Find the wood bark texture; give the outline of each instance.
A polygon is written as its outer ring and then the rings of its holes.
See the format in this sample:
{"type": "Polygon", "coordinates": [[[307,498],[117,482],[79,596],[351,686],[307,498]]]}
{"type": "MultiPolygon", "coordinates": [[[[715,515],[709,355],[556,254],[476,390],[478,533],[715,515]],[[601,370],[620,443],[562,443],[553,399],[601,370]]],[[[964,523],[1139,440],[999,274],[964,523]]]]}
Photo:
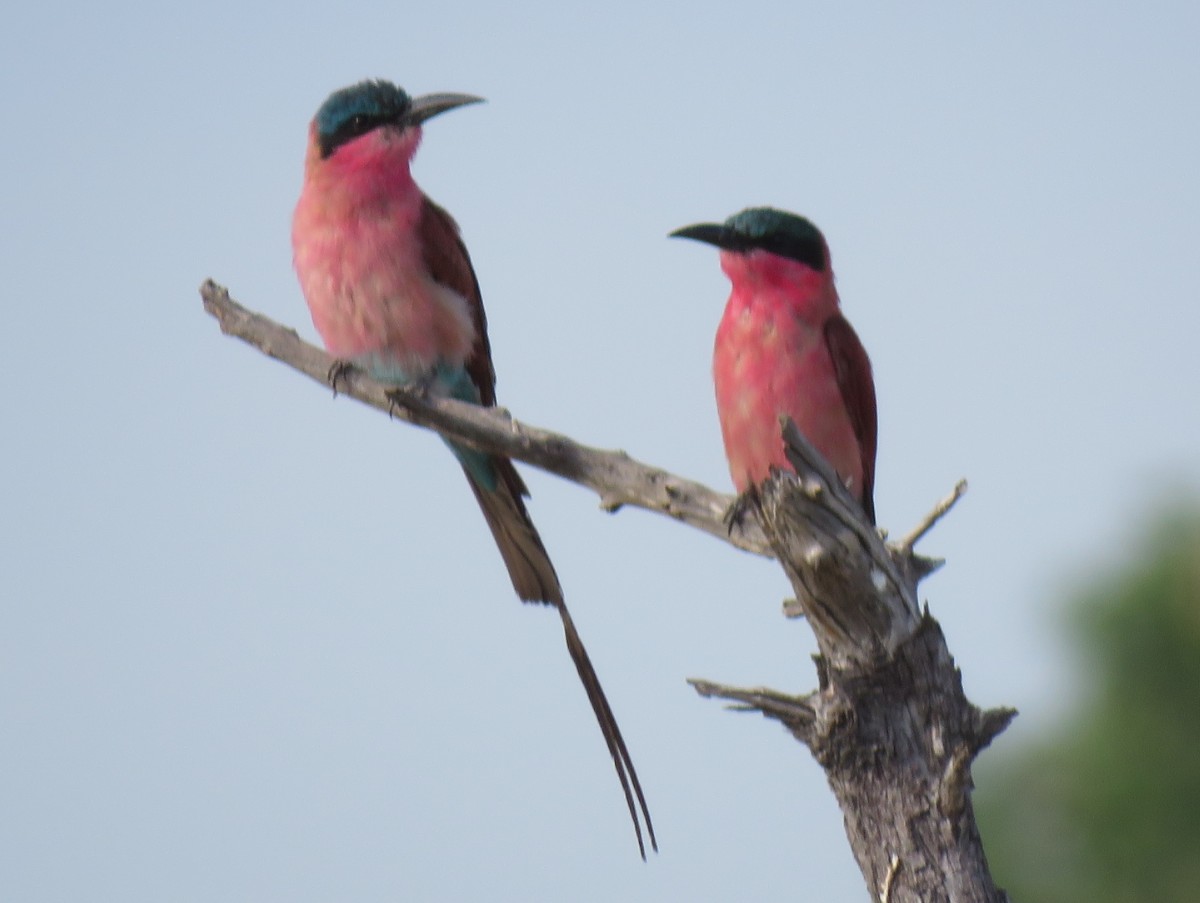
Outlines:
{"type": "Polygon", "coordinates": [[[325,385],[337,374],[335,390],[404,420],[477,447],[522,461],[594,490],[606,512],[630,505],[667,515],[743,550],[777,559],[793,585],[797,598],[784,609],[807,618],[818,640],[818,690],[798,696],[767,689],[741,689],[704,680],[690,681],[701,695],[730,700],[738,710],[755,710],[785,726],[819,761],[844,814],[848,838],[873,900],[883,903],[997,903],[1008,899],[991,879],[971,804],[971,762],[1017,713],[1011,709],[980,710],[968,701],[939,625],[918,603],[917,583],[942,563],[914,554],[913,545],[952,505],[966,487],[963,483],[900,543],[886,544],[828,465],[788,421],[780,423],[795,472],[779,472],[733,509],[734,498],[631,458],[624,452],[587,447],[565,436],[517,422],[507,412],[393,390],[353,370],[342,372],[331,358],[290,330],[238,305],[220,285],[210,281],[200,287],[205,309],[219,321],[221,329],[325,385]],[[729,511],[741,511],[730,527],[729,511]]]}

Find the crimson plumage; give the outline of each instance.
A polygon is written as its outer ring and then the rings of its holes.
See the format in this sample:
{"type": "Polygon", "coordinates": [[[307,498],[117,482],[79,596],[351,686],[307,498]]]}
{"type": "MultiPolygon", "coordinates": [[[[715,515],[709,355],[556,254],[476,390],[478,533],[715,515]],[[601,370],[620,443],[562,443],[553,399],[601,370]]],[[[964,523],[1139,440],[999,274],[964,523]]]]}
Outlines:
{"type": "MultiPolygon", "coordinates": [[[[303,188],[294,213],[292,237],[296,270],[317,329],[330,353],[368,371],[380,381],[487,406],[496,404],[494,373],[480,288],[457,226],[447,212],[427,198],[413,180],[410,165],[422,138],[421,124],[441,112],[481,100],[469,95],[444,94],[413,98],[390,82],[366,81],[333,93],[318,111],[310,127],[303,188]]],[[[652,847],[658,848],[637,773],[593,666],[565,604],[558,577],[522,499],[529,493],[510,460],[447,441],[461,464],[500,551],[519,598],[553,605],[561,615],[566,643],[617,770],[643,858],[645,853],[639,809],[652,847]]]]}
{"type": "Polygon", "coordinates": [[[720,265],[731,281],[731,291],[715,338],[713,368],[717,405],[731,478],[740,493],[760,484],[773,468],[790,469],[781,438],[779,416],[790,416],[804,436],[826,458],[862,504],[872,523],[875,519],[873,495],[877,432],[876,400],[870,361],[860,341],[841,311],[825,237],[805,218],[771,208],[748,208],[720,224],[701,224],[677,230],[673,235],[702,241],[720,247],[720,265]]]}

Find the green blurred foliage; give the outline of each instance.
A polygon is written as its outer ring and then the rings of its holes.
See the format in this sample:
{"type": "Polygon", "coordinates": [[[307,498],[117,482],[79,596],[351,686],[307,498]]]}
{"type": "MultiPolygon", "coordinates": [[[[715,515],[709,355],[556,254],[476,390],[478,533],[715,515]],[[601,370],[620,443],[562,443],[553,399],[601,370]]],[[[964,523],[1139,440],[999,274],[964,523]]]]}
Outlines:
{"type": "Polygon", "coordinates": [[[1035,746],[1006,757],[995,751],[980,760],[977,775],[976,809],[994,877],[1018,903],[1151,903],[1200,901],[1200,510],[1165,516],[1121,567],[1100,576],[1068,609],[1069,623],[1083,654],[1085,694],[1074,711],[1035,746]]]}

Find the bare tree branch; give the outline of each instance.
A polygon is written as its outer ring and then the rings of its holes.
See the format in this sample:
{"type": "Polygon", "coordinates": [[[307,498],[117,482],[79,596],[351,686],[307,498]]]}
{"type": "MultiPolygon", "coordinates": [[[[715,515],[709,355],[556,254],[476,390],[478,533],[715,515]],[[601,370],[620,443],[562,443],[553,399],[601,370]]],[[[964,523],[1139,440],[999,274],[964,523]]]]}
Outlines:
{"type": "MultiPolygon", "coordinates": [[[[980,710],[968,701],[938,623],[918,605],[917,584],[942,562],[914,555],[913,546],[953,505],[965,489],[964,481],[898,544],[886,544],[834,471],[787,420],[782,428],[793,472],[776,472],[748,498],[751,516],[740,518],[731,535],[725,519],[733,498],[630,458],[625,452],[589,448],[561,435],[517,422],[506,412],[391,390],[352,370],[336,381],[338,390],[380,410],[474,446],[531,464],[595,490],[605,511],[631,505],[667,515],[747,551],[777,559],[792,583],[797,600],[787,604],[807,618],[818,640],[818,690],[801,697],[764,688],[741,689],[703,680],[690,681],[700,695],[730,700],[736,709],[757,711],[787,727],[821,764],[844,813],[848,839],[873,897],[888,903],[1000,903],[1008,898],[991,880],[970,801],[970,763],[1015,716],[1014,709],[980,710]]],[[[201,289],[206,310],[219,320],[222,329],[327,385],[335,362],[291,331],[236,304],[221,287],[209,281],[201,289]]]]}
{"type": "MultiPolygon", "coordinates": [[[[754,522],[730,531],[723,518],[733,499],[692,481],[637,461],[624,452],[586,447],[563,435],[521,423],[502,408],[485,408],[452,400],[425,398],[378,383],[360,371],[350,370],[337,378],[337,391],[409,423],[429,428],[472,446],[520,460],[592,489],[600,496],[602,509],[612,512],[628,505],[663,514],[755,554],[770,556],[769,544],[754,522]]],[[[205,310],[217,319],[223,332],[251,344],[267,355],[286,364],[328,387],[335,360],[322,350],[302,340],[296,332],[239,305],[223,287],[209,279],[200,288],[205,310]]]]}
{"type": "Polygon", "coordinates": [[[940,519],[946,515],[966,492],[968,487],[967,481],[963,479],[958,481],[951,493],[941,500],[899,544],[900,549],[911,550],[919,540],[925,536],[940,519]]]}
{"type": "MultiPolygon", "coordinates": [[[[997,903],[1007,898],[991,879],[969,798],[972,759],[1015,717],[1012,709],[979,710],[965,698],[959,675],[936,620],[917,606],[916,585],[922,574],[912,555],[910,541],[886,547],[846,488],[789,420],[783,433],[794,472],[775,473],[758,491],[755,506],[775,554],[795,588],[797,600],[818,641],[818,691],[800,698],[761,688],[746,690],[693,680],[701,694],[728,699],[780,722],[810,749],[824,769],[845,816],[851,847],[867,882],[886,900],[997,903]]],[[[926,522],[931,523],[950,505],[942,504],[926,522]]]]}

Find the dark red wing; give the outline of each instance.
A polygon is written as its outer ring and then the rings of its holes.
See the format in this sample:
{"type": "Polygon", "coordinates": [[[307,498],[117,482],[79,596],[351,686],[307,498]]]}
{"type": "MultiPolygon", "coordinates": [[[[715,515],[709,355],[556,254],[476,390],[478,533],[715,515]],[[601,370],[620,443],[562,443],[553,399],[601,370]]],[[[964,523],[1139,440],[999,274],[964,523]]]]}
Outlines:
{"type": "MultiPolygon", "coordinates": [[[[498,472],[501,491],[488,491],[464,468],[521,599],[543,602],[557,606],[563,620],[567,645],[614,763],[634,826],[641,855],[645,859],[644,841],[634,798],[640,809],[652,847],[658,849],[645,798],[628,751],[593,666],[567,610],[556,573],[522,500],[529,493],[509,459],[495,456],[491,459],[498,472]]],[[[424,263],[435,280],[459,293],[470,305],[478,336],[466,366],[485,406],[495,406],[495,378],[479,286],[456,223],[444,209],[425,198],[418,230],[423,250],[424,263]]]]}
{"type": "MultiPolygon", "coordinates": [[[[468,301],[476,328],[476,341],[465,367],[478,389],[483,407],[496,405],[495,375],[487,332],[487,324],[479,286],[466,248],[460,236],[457,224],[448,212],[425,197],[418,232],[421,241],[424,262],[434,280],[452,289],[468,301]]],[[[521,500],[530,494],[509,459],[494,458],[501,478],[512,494],[514,503],[539,548],[541,544],[521,500]]],[[[552,577],[553,569],[543,549],[541,553],[552,577]]],[[[503,550],[507,546],[497,538],[503,550]]]]}
{"type": "Polygon", "coordinates": [[[825,340],[834,365],[837,381],[861,452],[863,477],[862,498],[863,506],[871,521],[875,522],[873,495],[877,441],[877,406],[870,361],[866,352],[849,322],[839,313],[829,319],[825,327],[825,340]]]}
{"type": "Polygon", "coordinates": [[[449,287],[466,299],[470,305],[477,333],[475,345],[465,366],[480,393],[483,406],[494,406],[496,402],[495,389],[495,376],[487,333],[487,324],[479,286],[466,248],[460,236],[457,224],[448,212],[425,197],[418,230],[426,267],[436,281],[449,287]]]}

